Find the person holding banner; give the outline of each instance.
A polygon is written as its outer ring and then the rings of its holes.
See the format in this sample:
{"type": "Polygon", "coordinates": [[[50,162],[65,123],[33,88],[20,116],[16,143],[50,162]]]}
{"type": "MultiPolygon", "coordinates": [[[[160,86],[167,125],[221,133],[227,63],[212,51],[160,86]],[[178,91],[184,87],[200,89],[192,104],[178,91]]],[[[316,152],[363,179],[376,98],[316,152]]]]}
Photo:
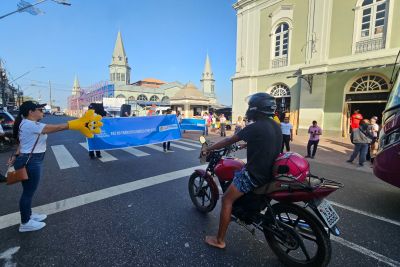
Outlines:
{"type": "MultiPolygon", "coordinates": [[[[99,103],[91,103],[88,108],[90,110],[94,110],[94,112],[102,117],[106,116],[106,112],[105,112],[103,104],[99,103]]],[[[90,159],[94,159],[95,157],[95,152],[97,158],[102,158],[101,151],[89,151],[89,155],[90,159]]]]}
{"type": "MultiPolygon", "coordinates": [[[[168,142],[163,142],[163,148],[164,152],[172,152],[172,149],[170,149],[170,141],[166,141],[168,142]]],[[[167,115],[172,113],[172,110],[170,109],[169,108],[166,112],[167,115]]]]}
{"type": "Polygon", "coordinates": [[[220,133],[221,137],[226,137],[226,119],[224,115],[225,114],[221,114],[220,119],[220,133]]]}
{"type": "Polygon", "coordinates": [[[21,218],[21,223],[19,228],[19,232],[24,232],[40,230],[46,225],[43,221],[48,217],[44,214],[36,214],[32,213],[31,206],[33,196],[38,186],[41,174],[42,164],[45,155],[46,147],[47,134],[65,130],[77,130],[87,137],[92,138],[94,133],[98,134],[102,125],[101,116],[95,115],[94,111],[87,111],[82,118],[71,120],[66,123],[58,124],[45,124],[40,122],[44,115],[43,111],[45,104],[38,104],[32,101],[26,101],[20,106],[18,115],[16,118],[13,128],[13,136],[19,143],[15,154],[8,161],[9,166],[13,165],[16,170],[25,167],[28,175],[28,179],[21,182],[23,190],[19,203],[21,218]]]}

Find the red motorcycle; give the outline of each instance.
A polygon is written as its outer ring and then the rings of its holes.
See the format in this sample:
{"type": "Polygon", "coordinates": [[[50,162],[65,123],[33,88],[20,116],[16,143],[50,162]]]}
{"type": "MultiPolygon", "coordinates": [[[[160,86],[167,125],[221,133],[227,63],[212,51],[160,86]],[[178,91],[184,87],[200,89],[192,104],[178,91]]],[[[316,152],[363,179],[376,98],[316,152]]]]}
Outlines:
{"type": "MultiPolygon", "coordinates": [[[[309,163],[298,154],[289,152],[280,155],[276,161],[273,172],[275,177],[274,181],[251,192],[244,195],[234,203],[232,211],[232,220],[242,226],[255,236],[256,229],[262,231],[268,243],[281,262],[288,266],[327,266],[330,261],[331,253],[330,233],[339,236],[339,230],[336,225],[339,219],[338,214],[324,198],[344,185],[324,178],[320,178],[309,173],[309,163]]],[[[205,156],[200,154],[201,163],[209,162],[206,170],[199,169],[194,171],[190,177],[188,187],[191,200],[199,211],[205,213],[212,211],[215,207],[220,195],[216,180],[219,182],[222,192],[226,191],[233,179],[234,173],[245,167],[245,163],[239,159],[230,156],[231,152],[241,149],[236,144],[222,149],[216,150],[205,156]]],[[[208,145],[204,137],[199,137],[203,147],[208,145]]]]}

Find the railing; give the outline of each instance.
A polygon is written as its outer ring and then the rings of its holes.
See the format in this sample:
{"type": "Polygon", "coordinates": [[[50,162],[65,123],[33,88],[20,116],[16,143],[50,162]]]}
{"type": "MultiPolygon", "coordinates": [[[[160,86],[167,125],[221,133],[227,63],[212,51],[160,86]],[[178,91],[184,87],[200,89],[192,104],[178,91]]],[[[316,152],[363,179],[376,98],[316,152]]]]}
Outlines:
{"type": "Polygon", "coordinates": [[[381,36],[380,38],[370,39],[371,40],[360,41],[356,43],[356,49],[355,53],[360,53],[377,50],[384,49],[385,47],[384,39],[381,36]]]}
{"type": "Polygon", "coordinates": [[[276,68],[283,67],[288,65],[288,60],[287,56],[282,57],[276,58],[272,60],[272,68],[276,68]]]}

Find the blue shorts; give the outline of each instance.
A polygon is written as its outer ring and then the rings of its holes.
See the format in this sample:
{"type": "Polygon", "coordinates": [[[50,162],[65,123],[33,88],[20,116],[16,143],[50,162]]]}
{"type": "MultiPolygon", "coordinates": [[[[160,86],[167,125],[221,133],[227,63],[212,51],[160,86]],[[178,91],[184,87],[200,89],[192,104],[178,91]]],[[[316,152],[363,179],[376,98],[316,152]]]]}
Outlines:
{"type": "Polygon", "coordinates": [[[256,186],[251,179],[250,175],[249,174],[245,168],[242,169],[242,170],[235,172],[235,175],[233,179],[233,183],[235,186],[240,192],[245,194],[252,191],[256,188],[256,186]]]}

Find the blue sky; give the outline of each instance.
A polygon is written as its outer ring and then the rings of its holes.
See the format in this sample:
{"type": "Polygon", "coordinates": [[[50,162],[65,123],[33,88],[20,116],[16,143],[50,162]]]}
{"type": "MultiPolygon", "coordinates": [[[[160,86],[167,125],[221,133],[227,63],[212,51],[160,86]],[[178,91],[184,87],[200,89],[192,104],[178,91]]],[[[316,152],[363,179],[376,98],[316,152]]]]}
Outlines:
{"type": "MultiPolygon", "coordinates": [[[[232,6],[235,0],[149,0],[143,1],[135,0],[70,0],[71,6],[65,6],[49,1],[36,6],[46,13],[35,17],[25,12],[15,14],[0,20],[1,41],[0,46],[0,56],[13,79],[28,71],[33,71],[15,82],[22,87],[25,94],[37,98],[40,90],[42,101],[48,102],[49,98],[48,80],[52,82],[53,96],[58,106],[66,107],[66,99],[70,94],[75,74],[78,75],[81,86],[85,87],[109,78],[108,70],[118,30],[122,33],[125,48],[132,70],[131,81],[136,81],[144,78],[151,77],[169,82],[178,81],[184,83],[191,81],[200,88],[200,81],[207,51],[209,55],[216,82],[216,90],[219,102],[231,105],[231,78],[235,70],[236,32],[236,14],[232,6]],[[42,69],[36,67],[46,66],[42,69]]],[[[7,0],[0,4],[0,15],[13,11],[19,1],[7,0]]]]}

